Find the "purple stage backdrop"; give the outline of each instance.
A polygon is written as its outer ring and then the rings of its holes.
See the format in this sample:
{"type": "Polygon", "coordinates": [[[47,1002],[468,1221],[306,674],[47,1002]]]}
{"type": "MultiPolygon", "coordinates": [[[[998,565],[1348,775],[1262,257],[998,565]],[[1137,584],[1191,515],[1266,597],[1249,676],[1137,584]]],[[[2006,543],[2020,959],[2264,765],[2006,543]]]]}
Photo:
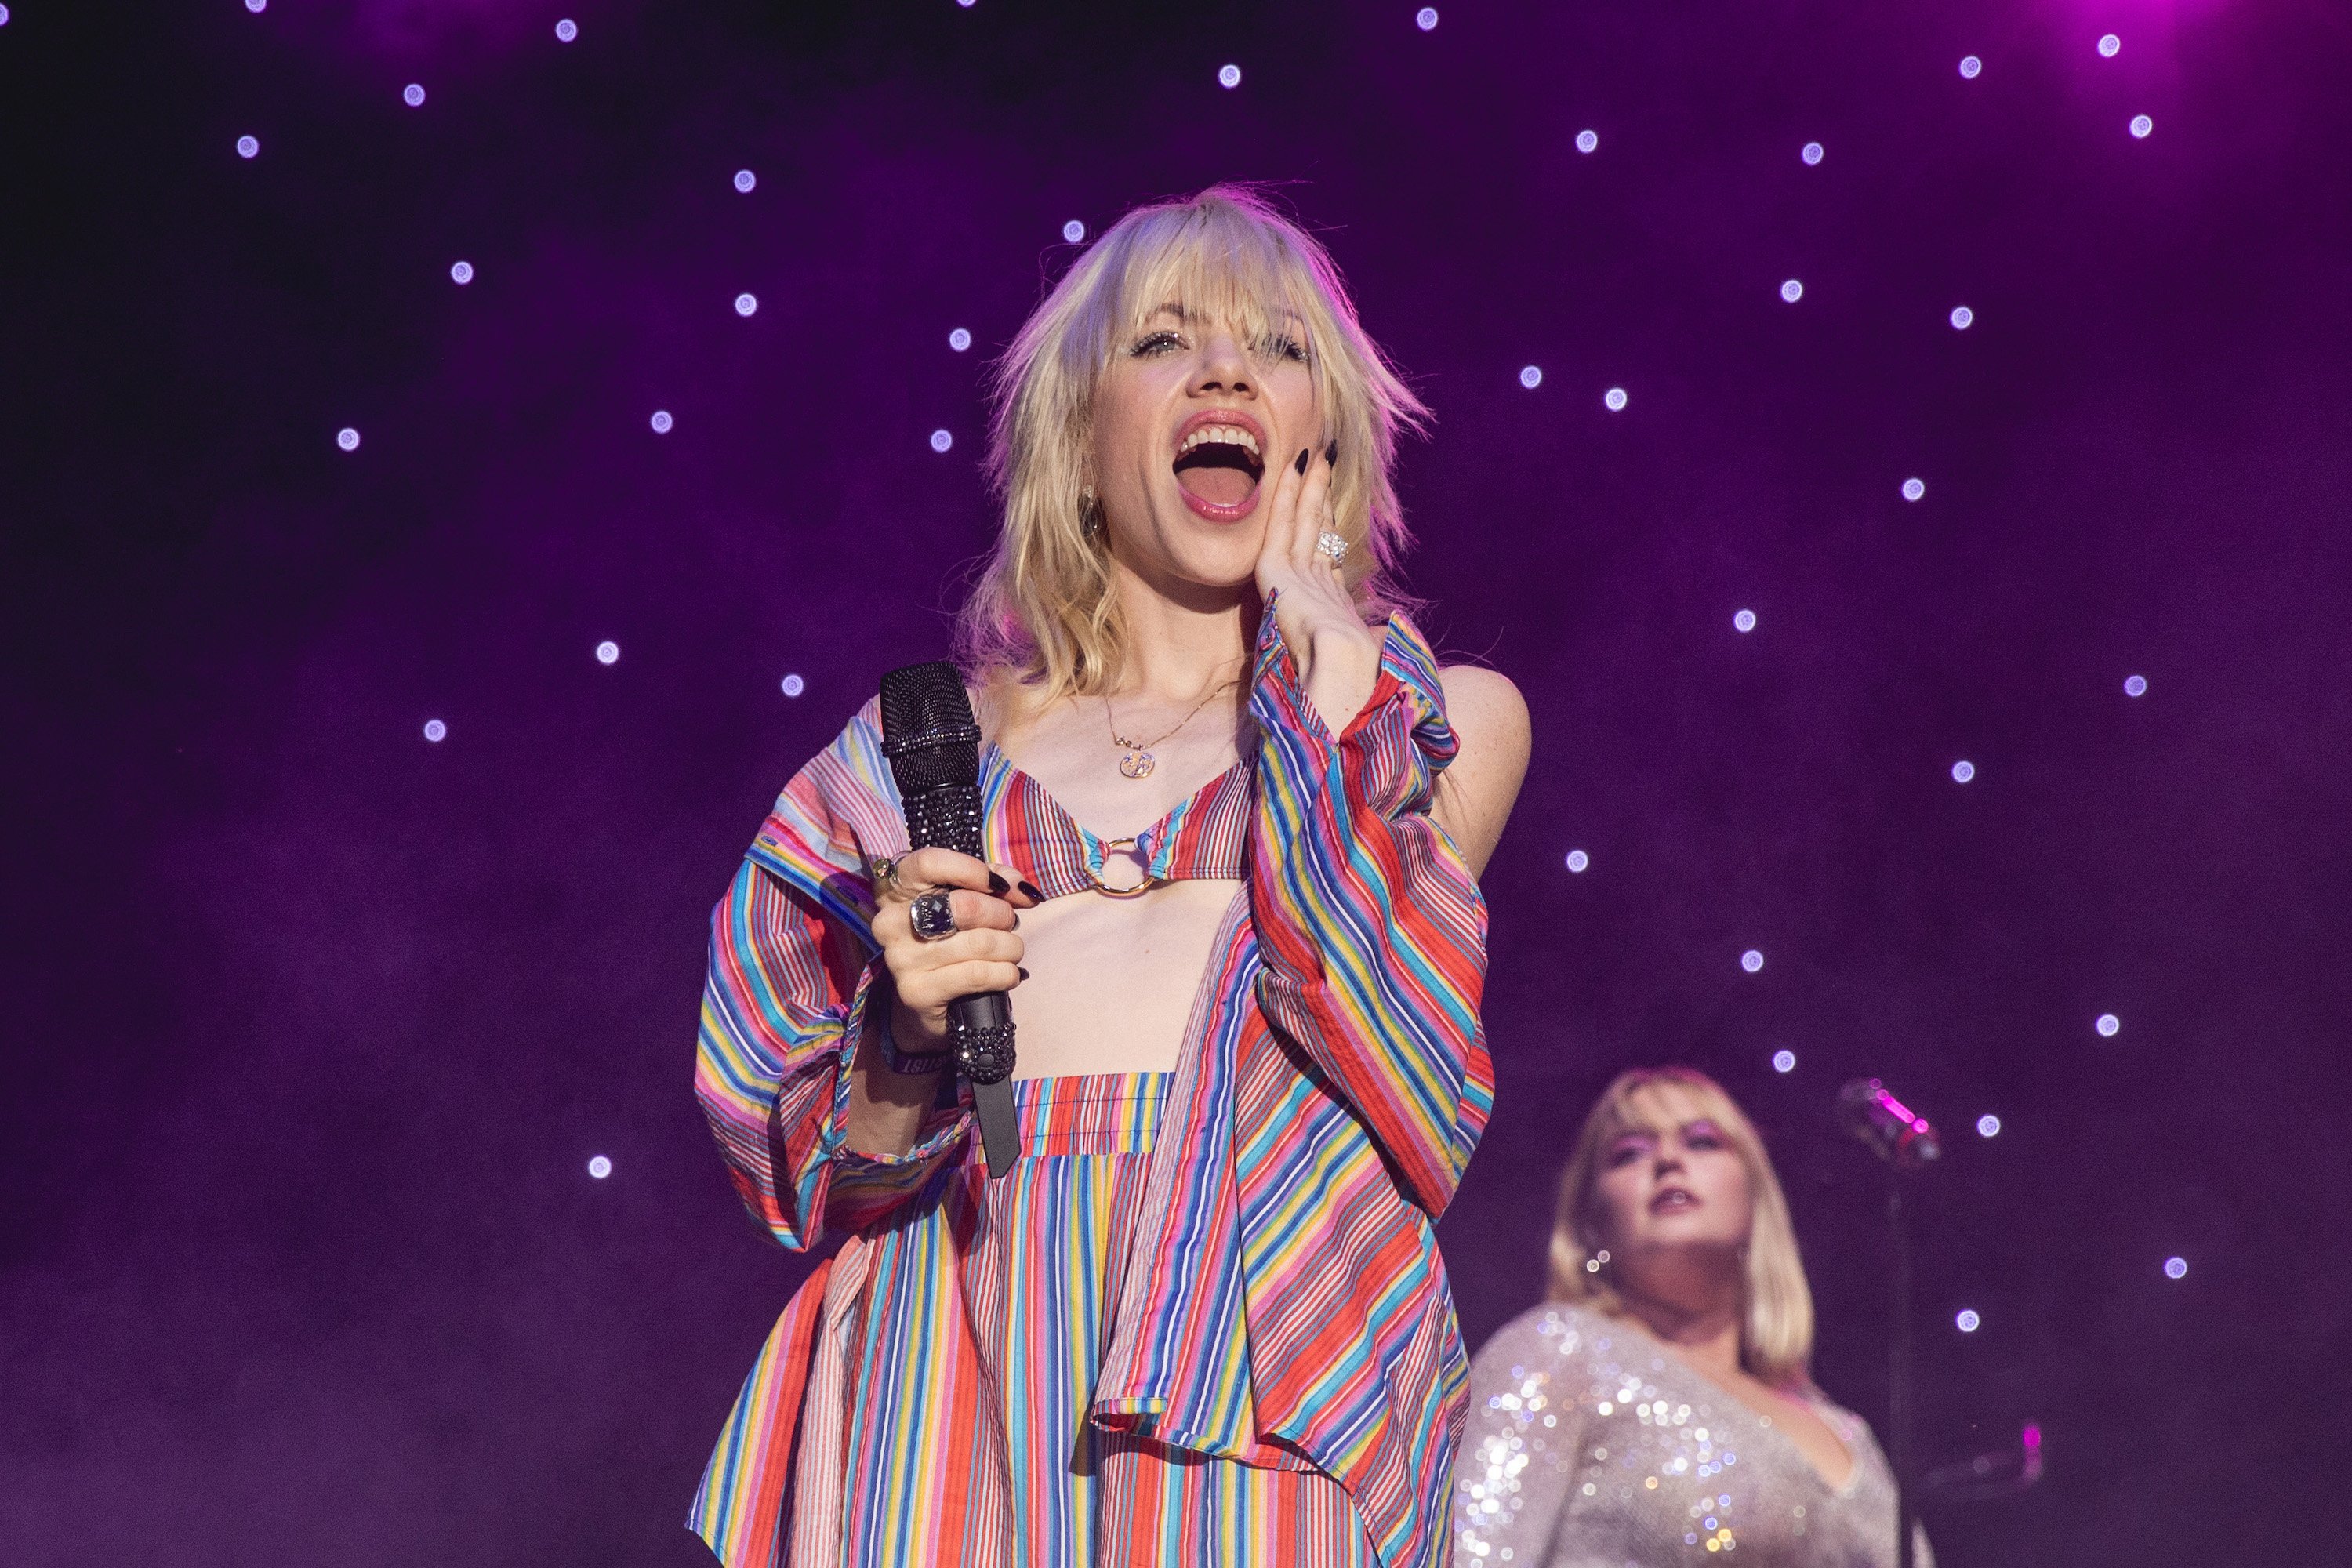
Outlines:
{"type": "Polygon", "coordinates": [[[681,1516],[737,1383],[801,1270],[738,1211],[688,1087],[707,915],[775,790],[898,663],[932,655],[992,523],[979,474],[987,368],[1045,284],[1131,203],[1228,178],[1266,179],[1329,243],[1437,422],[1403,458],[1413,584],[1441,648],[1507,672],[1534,709],[1534,772],[1490,874],[1496,1117],[1442,1235],[1472,1345],[1537,1297],[1553,1174],[1591,1095],[1623,1065],[1685,1060],[1721,1076],[1763,1121],[1789,1184],[1822,1309],[1822,1384],[1883,1423],[1888,1331],[1878,1172],[1829,1116],[1843,1080],[1878,1073],[1945,1128],[1948,1157],[1920,1188],[1920,1458],[1928,1465],[2047,1434],[2039,1489],[1927,1515],[1949,1564],[2319,1562],[2339,1528],[2326,1485],[2351,1353],[2344,1044],[2352,1016],[2352,25],[2330,0],[1992,0],[1982,5],[1583,4],[1040,5],[452,0],[9,0],[0,29],[0,576],[5,582],[6,1058],[0,1097],[0,1561],[15,1566],[694,1564],[681,1516]]]}

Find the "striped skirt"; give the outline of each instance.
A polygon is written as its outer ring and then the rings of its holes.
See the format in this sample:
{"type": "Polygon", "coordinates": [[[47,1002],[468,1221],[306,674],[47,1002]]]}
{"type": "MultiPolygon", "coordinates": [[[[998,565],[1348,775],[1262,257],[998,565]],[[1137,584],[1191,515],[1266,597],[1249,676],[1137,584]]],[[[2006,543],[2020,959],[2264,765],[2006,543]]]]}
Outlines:
{"type": "Polygon", "coordinates": [[[881,1568],[949,1563],[982,1568],[1067,1568],[1147,1564],[1207,1568],[1372,1568],[1377,1561],[1344,1489],[1313,1468],[1260,1468],[1198,1455],[1091,1424],[1087,1414],[1135,1223],[1168,1074],[1120,1074],[1019,1080],[1013,1085],[1024,1154],[1004,1179],[988,1182],[975,1159],[940,1173],[901,1216],[845,1247],[826,1277],[785,1522],[788,1563],[881,1568]]]}

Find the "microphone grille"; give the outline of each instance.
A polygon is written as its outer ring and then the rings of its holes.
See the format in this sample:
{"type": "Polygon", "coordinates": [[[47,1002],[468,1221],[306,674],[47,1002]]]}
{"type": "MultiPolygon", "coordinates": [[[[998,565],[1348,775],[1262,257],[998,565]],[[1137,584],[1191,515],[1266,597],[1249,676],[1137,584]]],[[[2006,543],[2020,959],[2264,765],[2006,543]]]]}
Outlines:
{"type": "Polygon", "coordinates": [[[880,682],[883,749],[902,794],[978,782],[978,731],[959,669],[948,661],[934,661],[890,670],[880,682]]]}

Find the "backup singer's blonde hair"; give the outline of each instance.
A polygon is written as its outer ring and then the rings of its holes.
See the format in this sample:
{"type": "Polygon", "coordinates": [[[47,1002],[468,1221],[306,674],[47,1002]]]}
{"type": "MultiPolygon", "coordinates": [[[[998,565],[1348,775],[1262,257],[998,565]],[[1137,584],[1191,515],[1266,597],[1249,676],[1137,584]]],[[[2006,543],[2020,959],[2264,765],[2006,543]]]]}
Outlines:
{"type": "Polygon", "coordinates": [[[957,650],[967,671],[984,684],[992,672],[1013,673],[1040,707],[1069,693],[1094,694],[1117,680],[1128,634],[1112,590],[1106,538],[1087,536],[1081,498],[1091,486],[1092,420],[1098,379],[1150,315],[1164,304],[1227,322],[1253,341],[1265,342],[1279,321],[1304,338],[1319,410],[1339,449],[1331,491],[1338,530],[1351,545],[1345,574],[1368,619],[1380,617],[1403,600],[1394,576],[1406,535],[1391,479],[1398,436],[1427,415],[1361,327],[1337,268],[1321,244],[1252,187],[1219,184],[1188,199],[1142,206],[1124,216],[1082,256],[1027,321],[996,368],[989,469],[1004,505],[999,541],[957,623],[957,650]]]}
{"type": "Polygon", "coordinates": [[[1581,1302],[1617,1315],[1627,1310],[1599,1253],[1606,1247],[1605,1218],[1596,1189],[1602,1154],[1612,1139],[1628,1130],[1662,1130],[1680,1115],[1712,1120],[1746,1168],[1754,1207],[1751,1232],[1745,1256],[1741,1363],[1755,1376],[1773,1385],[1808,1386],[1813,1331],[1812,1302],[1785,1195],[1756,1129],[1732,1098],[1715,1080],[1691,1068],[1666,1067],[1627,1070],[1612,1082],[1590,1111],[1562,1177],[1549,1256],[1549,1299],[1581,1302]],[[1661,1102],[1672,1096],[1686,1103],[1687,1111],[1672,1111],[1661,1102]]]}

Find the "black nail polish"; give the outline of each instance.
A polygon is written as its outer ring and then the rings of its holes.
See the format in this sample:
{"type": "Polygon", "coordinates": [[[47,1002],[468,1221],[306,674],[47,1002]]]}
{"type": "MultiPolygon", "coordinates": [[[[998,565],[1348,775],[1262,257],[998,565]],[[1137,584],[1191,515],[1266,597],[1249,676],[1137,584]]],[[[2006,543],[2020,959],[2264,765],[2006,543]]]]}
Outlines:
{"type": "Polygon", "coordinates": [[[1045,896],[1042,890],[1025,879],[1017,884],[1021,891],[1032,899],[1041,902],[1045,901],[1045,896]]]}
{"type": "Polygon", "coordinates": [[[1296,462],[1296,470],[1298,474],[1303,476],[1307,468],[1312,448],[1302,448],[1296,462]]]}
{"type": "Polygon", "coordinates": [[[1021,980],[1026,982],[1030,977],[1029,972],[1024,967],[1016,966],[1016,971],[1021,980]]]}
{"type": "Polygon", "coordinates": [[[1010,890],[1010,884],[1000,875],[992,870],[989,875],[989,889],[992,894],[1001,897],[1010,890]]]}
{"type": "Polygon", "coordinates": [[[1336,439],[1333,439],[1327,447],[1325,455],[1328,465],[1336,468],[1338,446],[1336,439]]]}

